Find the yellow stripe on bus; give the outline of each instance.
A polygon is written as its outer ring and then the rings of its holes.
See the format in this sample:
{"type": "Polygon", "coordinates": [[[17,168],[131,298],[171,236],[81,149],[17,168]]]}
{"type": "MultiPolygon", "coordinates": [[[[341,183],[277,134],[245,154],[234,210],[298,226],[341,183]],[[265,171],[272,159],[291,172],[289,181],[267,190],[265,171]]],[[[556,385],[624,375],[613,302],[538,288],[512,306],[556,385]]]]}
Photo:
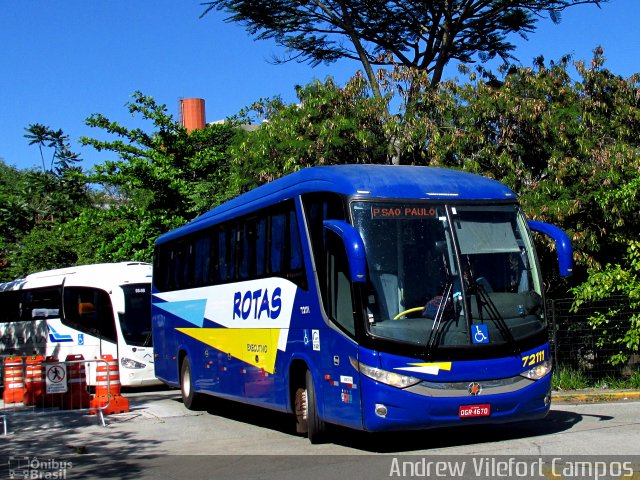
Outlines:
{"type": "Polygon", "coordinates": [[[280,329],[254,329],[250,328],[244,329],[220,328],[177,328],[177,330],[205,344],[233,357],[273,374],[275,369],[275,365],[280,329]]]}

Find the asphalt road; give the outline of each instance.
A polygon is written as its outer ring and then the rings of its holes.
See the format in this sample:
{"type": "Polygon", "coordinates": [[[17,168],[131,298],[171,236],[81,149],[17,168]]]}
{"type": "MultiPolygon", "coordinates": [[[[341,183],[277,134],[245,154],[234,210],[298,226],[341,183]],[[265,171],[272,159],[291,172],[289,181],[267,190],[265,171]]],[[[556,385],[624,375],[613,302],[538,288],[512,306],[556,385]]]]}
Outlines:
{"type": "MultiPolygon", "coordinates": [[[[205,411],[192,412],[185,409],[176,390],[127,393],[131,406],[131,412],[107,417],[108,426],[100,426],[96,418],[76,412],[45,415],[10,407],[0,408],[7,419],[8,434],[0,439],[0,478],[24,478],[26,474],[34,478],[190,478],[276,479],[301,478],[386,478],[413,473],[415,477],[480,478],[516,477],[525,472],[525,478],[542,478],[559,474],[566,478],[575,477],[573,469],[560,470],[560,465],[575,459],[604,462],[604,468],[635,468],[635,479],[640,477],[640,401],[625,401],[602,403],[555,403],[546,420],[498,426],[467,427],[387,434],[369,434],[334,428],[328,443],[312,446],[307,439],[294,433],[293,419],[286,415],[224,401],[213,401],[205,411]],[[465,466],[465,472],[446,470],[465,466]]],[[[608,478],[602,475],[576,475],[582,478],[608,478]]]]}

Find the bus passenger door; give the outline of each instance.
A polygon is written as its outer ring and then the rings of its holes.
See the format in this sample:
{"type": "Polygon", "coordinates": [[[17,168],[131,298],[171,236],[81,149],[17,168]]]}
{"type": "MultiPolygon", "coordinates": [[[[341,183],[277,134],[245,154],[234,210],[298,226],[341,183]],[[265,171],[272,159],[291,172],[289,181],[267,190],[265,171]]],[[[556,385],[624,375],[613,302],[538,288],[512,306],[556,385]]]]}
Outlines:
{"type": "MultiPolygon", "coordinates": [[[[85,360],[99,359],[101,355],[110,355],[117,360],[118,356],[117,342],[118,343],[114,312],[109,294],[103,290],[85,287],[65,287],[63,291],[63,309],[64,313],[62,323],[73,330],[72,337],[73,341],[69,345],[68,354],[82,354],[85,360]]],[[[91,385],[95,384],[96,369],[97,363],[86,363],[87,382],[91,385]]]]}
{"type": "Polygon", "coordinates": [[[324,418],[329,422],[362,429],[362,421],[359,378],[359,372],[351,365],[351,359],[358,360],[358,347],[355,338],[356,317],[353,299],[353,286],[350,280],[349,265],[343,241],[337,234],[331,231],[326,231],[326,240],[325,261],[319,273],[319,278],[325,311],[332,324],[332,328],[313,332],[311,340],[316,348],[324,350],[321,355],[323,368],[317,381],[324,381],[324,418]]]}

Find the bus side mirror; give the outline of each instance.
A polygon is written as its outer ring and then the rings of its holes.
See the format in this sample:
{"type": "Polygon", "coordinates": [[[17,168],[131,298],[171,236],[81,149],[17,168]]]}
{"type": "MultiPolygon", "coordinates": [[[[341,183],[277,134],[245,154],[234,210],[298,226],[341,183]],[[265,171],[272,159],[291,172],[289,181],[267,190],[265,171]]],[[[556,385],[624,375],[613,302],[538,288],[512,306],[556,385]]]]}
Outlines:
{"type": "Polygon", "coordinates": [[[555,241],[559,267],[559,272],[562,277],[567,277],[572,275],[573,271],[573,253],[571,241],[564,231],[553,225],[544,222],[529,220],[528,223],[530,229],[543,234],[551,238],[555,241]]]}
{"type": "Polygon", "coordinates": [[[338,220],[325,220],[323,223],[324,228],[335,233],[341,238],[345,248],[347,259],[349,264],[351,279],[352,282],[366,282],[366,258],[363,240],[357,230],[351,225],[346,222],[338,220]]]}

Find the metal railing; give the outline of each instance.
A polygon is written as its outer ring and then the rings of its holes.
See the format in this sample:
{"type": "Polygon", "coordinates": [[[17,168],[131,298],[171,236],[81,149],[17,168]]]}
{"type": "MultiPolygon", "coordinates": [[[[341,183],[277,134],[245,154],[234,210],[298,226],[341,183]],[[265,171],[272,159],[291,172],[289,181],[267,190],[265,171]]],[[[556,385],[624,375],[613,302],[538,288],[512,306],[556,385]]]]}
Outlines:
{"type": "MultiPolygon", "coordinates": [[[[1,401],[0,406],[0,417],[3,425],[4,435],[7,435],[8,425],[8,420],[14,417],[35,416],[59,415],[63,413],[91,413],[96,415],[100,424],[106,426],[104,411],[109,408],[111,401],[111,395],[107,395],[106,402],[84,406],[87,402],[81,398],[89,394],[85,382],[83,387],[71,386],[74,379],[67,378],[66,391],[62,392],[62,387],[58,387],[58,391],[47,391],[47,387],[52,384],[52,378],[47,382],[46,376],[51,366],[63,364],[67,373],[73,365],[84,365],[86,371],[86,365],[92,363],[105,366],[105,370],[109,371],[109,361],[102,359],[81,359],[77,360],[42,361],[43,376],[42,395],[38,396],[33,404],[26,405],[22,402],[8,403],[1,401]]],[[[106,375],[106,392],[111,390],[109,375],[106,375]]]]}
{"type": "Polygon", "coordinates": [[[626,351],[630,360],[614,366],[610,360],[612,356],[624,349],[618,344],[614,344],[611,339],[622,335],[629,327],[629,316],[640,312],[630,307],[628,297],[616,296],[605,300],[583,303],[576,312],[572,312],[573,299],[569,298],[548,300],[547,305],[548,317],[550,321],[550,337],[555,365],[574,370],[593,380],[605,378],[627,378],[640,369],[640,357],[637,352],[626,351]],[[588,320],[596,314],[616,310],[616,315],[603,325],[595,326],[588,320]]]}

